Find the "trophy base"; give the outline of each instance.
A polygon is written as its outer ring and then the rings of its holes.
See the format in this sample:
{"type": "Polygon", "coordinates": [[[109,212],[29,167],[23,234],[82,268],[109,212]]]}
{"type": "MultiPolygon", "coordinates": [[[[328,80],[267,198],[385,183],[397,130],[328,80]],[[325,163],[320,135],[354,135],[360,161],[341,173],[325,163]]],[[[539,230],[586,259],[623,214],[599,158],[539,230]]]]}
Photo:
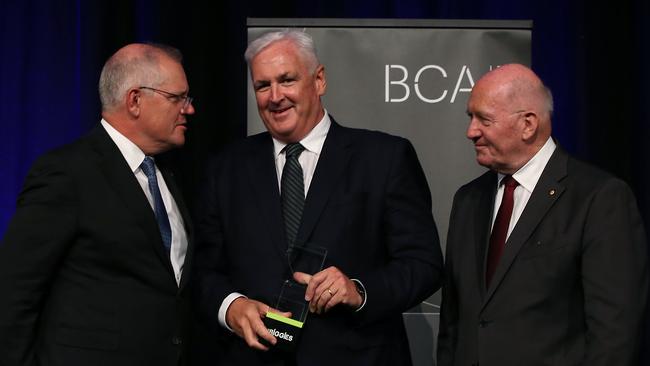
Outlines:
{"type": "Polygon", "coordinates": [[[277,343],[273,346],[269,344],[260,337],[260,341],[266,345],[282,351],[289,352],[294,352],[304,323],[290,318],[285,317],[276,313],[267,312],[263,322],[271,334],[277,339],[277,343]]]}

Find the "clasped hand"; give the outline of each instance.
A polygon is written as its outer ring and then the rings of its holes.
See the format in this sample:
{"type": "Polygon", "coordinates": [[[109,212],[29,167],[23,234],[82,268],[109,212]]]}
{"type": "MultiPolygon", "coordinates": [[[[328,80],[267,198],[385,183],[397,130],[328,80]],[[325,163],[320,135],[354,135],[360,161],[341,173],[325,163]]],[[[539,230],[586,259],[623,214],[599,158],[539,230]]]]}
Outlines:
{"type": "Polygon", "coordinates": [[[250,347],[260,350],[267,351],[268,347],[260,342],[260,337],[273,345],[277,343],[276,339],[268,330],[262,320],[269,311],[279,314],[286,317],[291,317],[291,312],[282,312],[267,305],[261,302],[243,297],[239,297],[232,302],[228,308],[226,315],[226,322],[239,337],[243,338],[250,347]]]}
{"type": "Polygon", "coordinates": [[[309,302],[309,308],[312,313],[321,314],[328,311],[333,307],[339,304],[346,305],[355,309],[359,308],[363,302],[363,299],[356,289],[354,282],[350,279],[336,267],[332,266],[312,275],[301,272],[295,272],[293,276],[295,280],[299,283],[307,285],[305,296],[305,300],[309,302]]]}
{"type": "MultiPolygon", "coordinates": [[[[294,280],[307,286],[304,299],[309,302],[310,312],[320,314],[328,311],[336,305],[341,304],[357,309],[363,303],[363,299],[356,289],[355,283],[337,268],[332,266],[313,275],[300,272],[293,273],[294,280]]],[[[282,312],[261,302],[243,297],[234,300],[228,308],[226,315],[226,322],[239,337],[243,338],[250,347],[260,350],[267,351],[268,347],[260,342],[260,337],[272,345],[276,344],[277,340],[268,330],[262,320],[268,311],[274,312],[286,317],[291,317],[291,312],[282,312]]]]}

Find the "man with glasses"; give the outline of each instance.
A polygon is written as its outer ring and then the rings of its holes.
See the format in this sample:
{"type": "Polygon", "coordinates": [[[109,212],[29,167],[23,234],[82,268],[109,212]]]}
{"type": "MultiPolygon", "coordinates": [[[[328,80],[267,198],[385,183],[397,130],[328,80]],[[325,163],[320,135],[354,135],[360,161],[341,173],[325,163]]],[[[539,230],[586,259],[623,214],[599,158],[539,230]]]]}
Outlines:
{"type": "Polygon", "coordinates": [[[328,114],[320,100],[326,89],[325,68],[318,61],[311,36],[303,32],[291,30],[267,34],[252,42],[246,52],[259,112],[268,131],[240,141],[221,154],[210,168],[197,227],[197,264],[201,304],[204,313],[228,335],[222,361],[228,365],[355,365],[409,365],[411,361],[402,314],[434,292],[441,284],[442,257],[431,209],[431,198],[426,180],[412,145],[405,139],[378,132],[342,127],[328,114]],[[292,279],[307,286],[303,295],[310,312],[293,352],[280,352],[276,346],[279,339],[289,339],[282,331],[273,336],[263,323],[264,314],[277,303],[285,279],[292,279]],[[327,251],[322,271],[292,273],[286,254],[301,249],[327,251]]]}
{"type": "Polygon", "coordinates": [[[169,171],[156,160],[155,155],[184,144],[188,118],[194,111],[179,51],[165,45],[131,44],[120,49],[104,64],[99,83],[103,117],[99,126],[86,136],[71,144],[44,155],[32,167],[18,200],[17,210],[0,247],[0,362],[2,366],[25,365],[184,365],[184,345],[189,307],[186,290],[192,251],[190,218],[179,191],[169,171]]]}

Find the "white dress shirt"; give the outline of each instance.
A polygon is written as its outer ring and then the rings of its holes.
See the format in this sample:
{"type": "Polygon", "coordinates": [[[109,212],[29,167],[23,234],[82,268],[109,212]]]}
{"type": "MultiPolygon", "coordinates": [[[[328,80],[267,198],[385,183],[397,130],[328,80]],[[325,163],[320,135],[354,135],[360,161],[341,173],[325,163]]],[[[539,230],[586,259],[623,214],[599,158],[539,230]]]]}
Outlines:
{"type": "MultiPolygon", "coordinates": [[[[331,121],[326,110],[325,114],[321,121],[299,142],[305,149],[300,155],[298,159],[303,171],[305,195],[306,198],[315,170],[318,160],[328,132],[331,125],[331,121]]],[[[278,181],[278,189],[281,190],[281,179],[283,170],[286,160],[286,154],[282,151],[287,144],[278,140],[273,138],[275,157],[275,162],[278,181]]]]}
{"type": "MultiPolygon", "coordinates": [[[[180,284],[188,242],[187,235],[185,231],[183,220],[178,207],[166,184],[165,179],[156,165],[156,175],[160,192],[166,209],[170,224],[172,235],[170,254],[171,263],[174,271],[177,284],[180,284]]],[[[154,201],[148,186],[148,179],[140,167],[145,157],[145,155],[140,148],[110,125],[108,122],[102,119],[101,124],[119,149],[135,176],[152,208],[154,210],[154,201]]]]}
{"type": "MultiPolygon", "coordinates": [[[[513,195],[514,199],[514,203],[506,239],[506,241],[515,226],[523,211],[545,167],[556,148],[557,147],[550,136],[543,147],[522,167],[516,172],[512,176],[519,184],[516,188],[513,195]]],[[[504,187],[501,182],[505,175],[499,173],[497,183],[498,188],[495,200],[492,221],[493,226],[500,205],[503,197],[504,187]]]]}

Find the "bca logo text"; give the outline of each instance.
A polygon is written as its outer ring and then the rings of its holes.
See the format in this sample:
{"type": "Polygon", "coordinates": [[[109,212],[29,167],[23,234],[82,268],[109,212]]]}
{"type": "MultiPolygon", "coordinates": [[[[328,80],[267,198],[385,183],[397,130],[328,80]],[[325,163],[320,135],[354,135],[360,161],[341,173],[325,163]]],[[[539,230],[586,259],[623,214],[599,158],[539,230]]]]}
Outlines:
{"type": "MultiPolygon", "coordinates": [[[[407,101],[411,94],[411,88],[408,83],[409,75],[408,69],[402,65],[386,65],[385,66],[385,103],[397,103],[407,101]]],[[[420,79],[424,73],[436,73],[433,77],[437,78],[448,79],[448,73],[444,68],[438,65],[431,64],[422,66],[415,74],[412,87],[418,99],[426,103],[438,103],[444,101],[448,94],[449,90],[445,88],[440,95],[430,96],[423,95],[420,88],[420,79]]],[[[454,103],[459,92],[469,93],[474,85],[474,79],[468,65],[463,65],[455,80],[455,85],[449,103],[454,103]]],[[[488,70],[492,70],[491,64],[488,70]]]]}

